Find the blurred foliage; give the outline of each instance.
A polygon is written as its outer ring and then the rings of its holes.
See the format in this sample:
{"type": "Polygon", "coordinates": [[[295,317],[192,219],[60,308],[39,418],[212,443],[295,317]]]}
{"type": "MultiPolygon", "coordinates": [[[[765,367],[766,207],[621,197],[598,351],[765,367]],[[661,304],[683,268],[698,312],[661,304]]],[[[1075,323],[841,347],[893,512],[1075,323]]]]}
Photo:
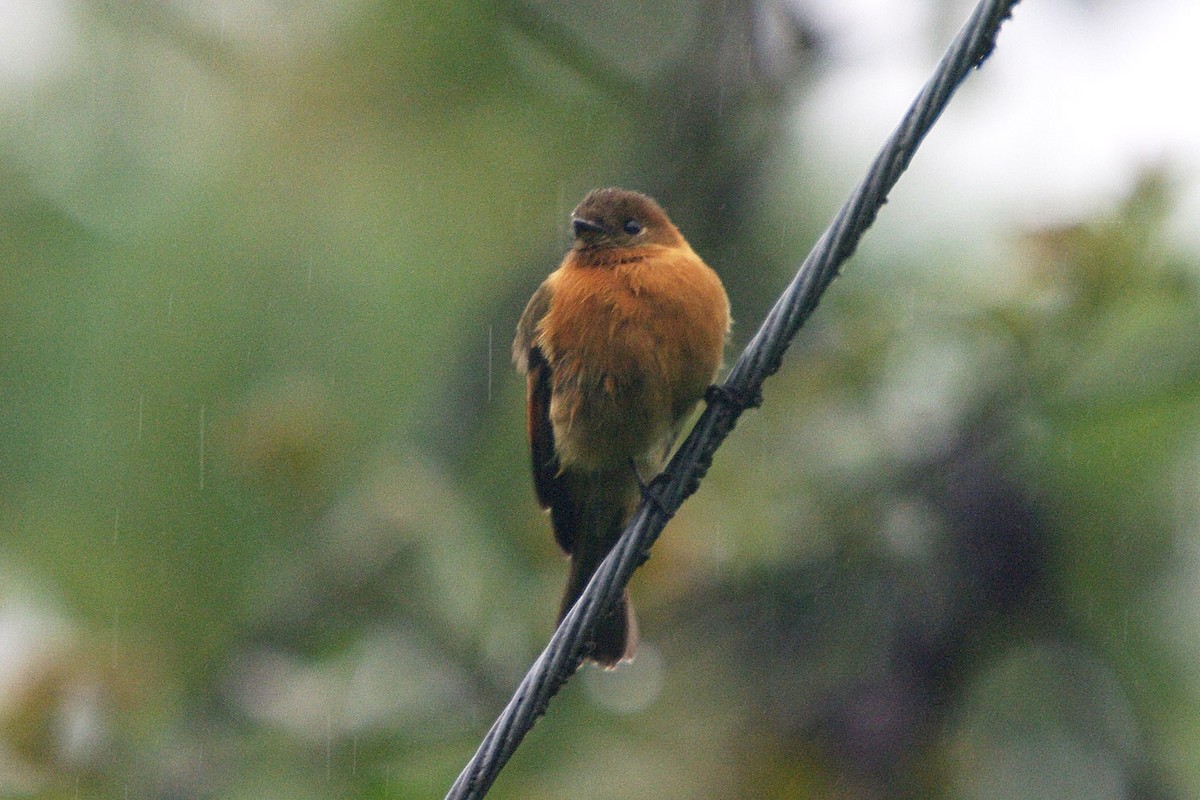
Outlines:
{"type": "MultiPolygon", "coordinates": [[[[824,49],[794,3],[681,0],[651,4],[498,0],[487,2],[53,4],[39,77],[6,82],[0,146],[0,795],[16,797],[441,797],[549,633],[565,570],[530,493],[519,387],[506,352],[519,307],[566,247],[565,215],[588,187],[623,183],[657,195],[731,289],[738,344],[747,338],[830,209],[808,206],[797,176],[815,177],[788,125],[824,49]]],[[[831,291],[756,413],[747,415],[633,584],[646,642],[636,662],[611,673],[587,669],[564,690],[498,782],[492,797],[1162,798],[1200,795],[1196,654],[1200,652],[1200,481],[1200,269],[1162,231],[1175,196],[1168,171],[1149,172],[1109,216],[1042,230],[1014,231],[984,266],[975,252],[947,253],[936,266],[866,247],[831,291]]]]}

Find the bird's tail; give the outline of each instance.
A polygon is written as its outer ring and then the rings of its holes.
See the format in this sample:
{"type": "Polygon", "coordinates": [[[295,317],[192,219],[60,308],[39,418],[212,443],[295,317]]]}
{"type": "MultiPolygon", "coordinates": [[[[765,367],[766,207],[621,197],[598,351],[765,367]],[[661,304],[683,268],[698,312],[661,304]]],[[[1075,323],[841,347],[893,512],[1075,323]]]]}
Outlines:
{"type": "MultiPolygon", "coordinates": [[[[638,497],[637,484],[631,471],[617,476],[591,475],[574,483],[565,501],[552,507],[552,518],[557,538],[571,554],[570,571],[558,619],[560,623],[582,592],[600,564],[615,544],[636,507],[638,497]]],[[[639,633],[627,589],[612,611],[597,621],[587,658],[605,667],[612,667],[633,657],[639,633]]]]}

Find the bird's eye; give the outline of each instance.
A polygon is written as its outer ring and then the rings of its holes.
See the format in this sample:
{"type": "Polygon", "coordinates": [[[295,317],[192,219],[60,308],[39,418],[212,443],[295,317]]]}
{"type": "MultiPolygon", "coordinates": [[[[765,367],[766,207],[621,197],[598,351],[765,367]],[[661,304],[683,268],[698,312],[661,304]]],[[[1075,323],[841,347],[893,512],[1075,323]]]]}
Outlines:
{"type": "Polygon", "coordinates": [[[643,226],[636,219],[630,219],[625,222],[623,226],[624,232],[629,235],[636,235],[642,232],[643,226]]]}

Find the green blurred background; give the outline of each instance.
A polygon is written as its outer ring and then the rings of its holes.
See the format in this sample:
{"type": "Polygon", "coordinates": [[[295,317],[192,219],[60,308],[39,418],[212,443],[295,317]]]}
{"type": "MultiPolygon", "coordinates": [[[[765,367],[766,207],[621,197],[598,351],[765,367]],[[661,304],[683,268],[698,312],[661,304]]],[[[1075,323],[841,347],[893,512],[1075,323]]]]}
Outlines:
{"type": "MultiPolygon", "coordinates": [[[[0,7],[5,46],[0,142],[0,796],[19,798],[441,798],[550,632],[565,571],[527,477],[522,394],[507,351],[521,305],[567,247],[567,214],[587,189],[617,183],[655,195],[727,284],[736,317],[732,360],[867,161],[834,170],[798,121],[838,62],[839,30],[822,25],[818,2],[676,0],[640,3],[199,0],[143,3],[12,0],[0,7]]],[[[1183,798],[1200,796],[1200,405],[1200,260],[1174,234],[1183,179],[1165,164],[1138,170],[1126,165],[1110,201],[1031,222],[982,212],[966,234],[922,240],[888,215],[937,229],[948,204],[904,184],[767,387],[763,409],[747,414],[633,583],[645,643],[635,663],[610,673],[587,668],[564,689],[496,784],[493,798],[1183,798]]],[[[925,55],[884,116],[894,120],[966,13],[962,3],[923,3],[913,19],[925,55]]],[[[962,93],[964,108],[988,108],[1017,11],[994,61],[962,93]]],[[[938,162],[937,132],[910,175],[938,162]]],[[[1076,16],[1084,24],[1107,5],[1093,2],[1076,16]]]]}

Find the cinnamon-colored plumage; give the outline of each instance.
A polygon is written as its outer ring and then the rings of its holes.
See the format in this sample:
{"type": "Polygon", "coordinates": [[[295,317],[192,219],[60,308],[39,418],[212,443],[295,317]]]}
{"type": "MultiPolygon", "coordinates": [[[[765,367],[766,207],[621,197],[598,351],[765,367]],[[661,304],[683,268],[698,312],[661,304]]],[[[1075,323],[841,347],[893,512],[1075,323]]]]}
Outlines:
{"type": "MultiPolygon", "coordinates": [[[[565,615],[616,541],[640,499],[640,485],[658,474],[682,423],[708,388],[719,366],[730,322],[728,301],[718,276],[699,258],[659,206],[647,196],[621,189],[591,191],[573,212],[574,244],[562,263],[535,292],[520,319],[513,348],[517,368],[527,376],[527,419],[535,489],[539,503],[549,511],[556,541],[571,557],[570,574],[559,618],[565,615]]],[[[638,638],[635,620],[627,594],[617,609],[598,623],[589,653],[591,659],[608,667],[632,656],[638,638]]]]}

